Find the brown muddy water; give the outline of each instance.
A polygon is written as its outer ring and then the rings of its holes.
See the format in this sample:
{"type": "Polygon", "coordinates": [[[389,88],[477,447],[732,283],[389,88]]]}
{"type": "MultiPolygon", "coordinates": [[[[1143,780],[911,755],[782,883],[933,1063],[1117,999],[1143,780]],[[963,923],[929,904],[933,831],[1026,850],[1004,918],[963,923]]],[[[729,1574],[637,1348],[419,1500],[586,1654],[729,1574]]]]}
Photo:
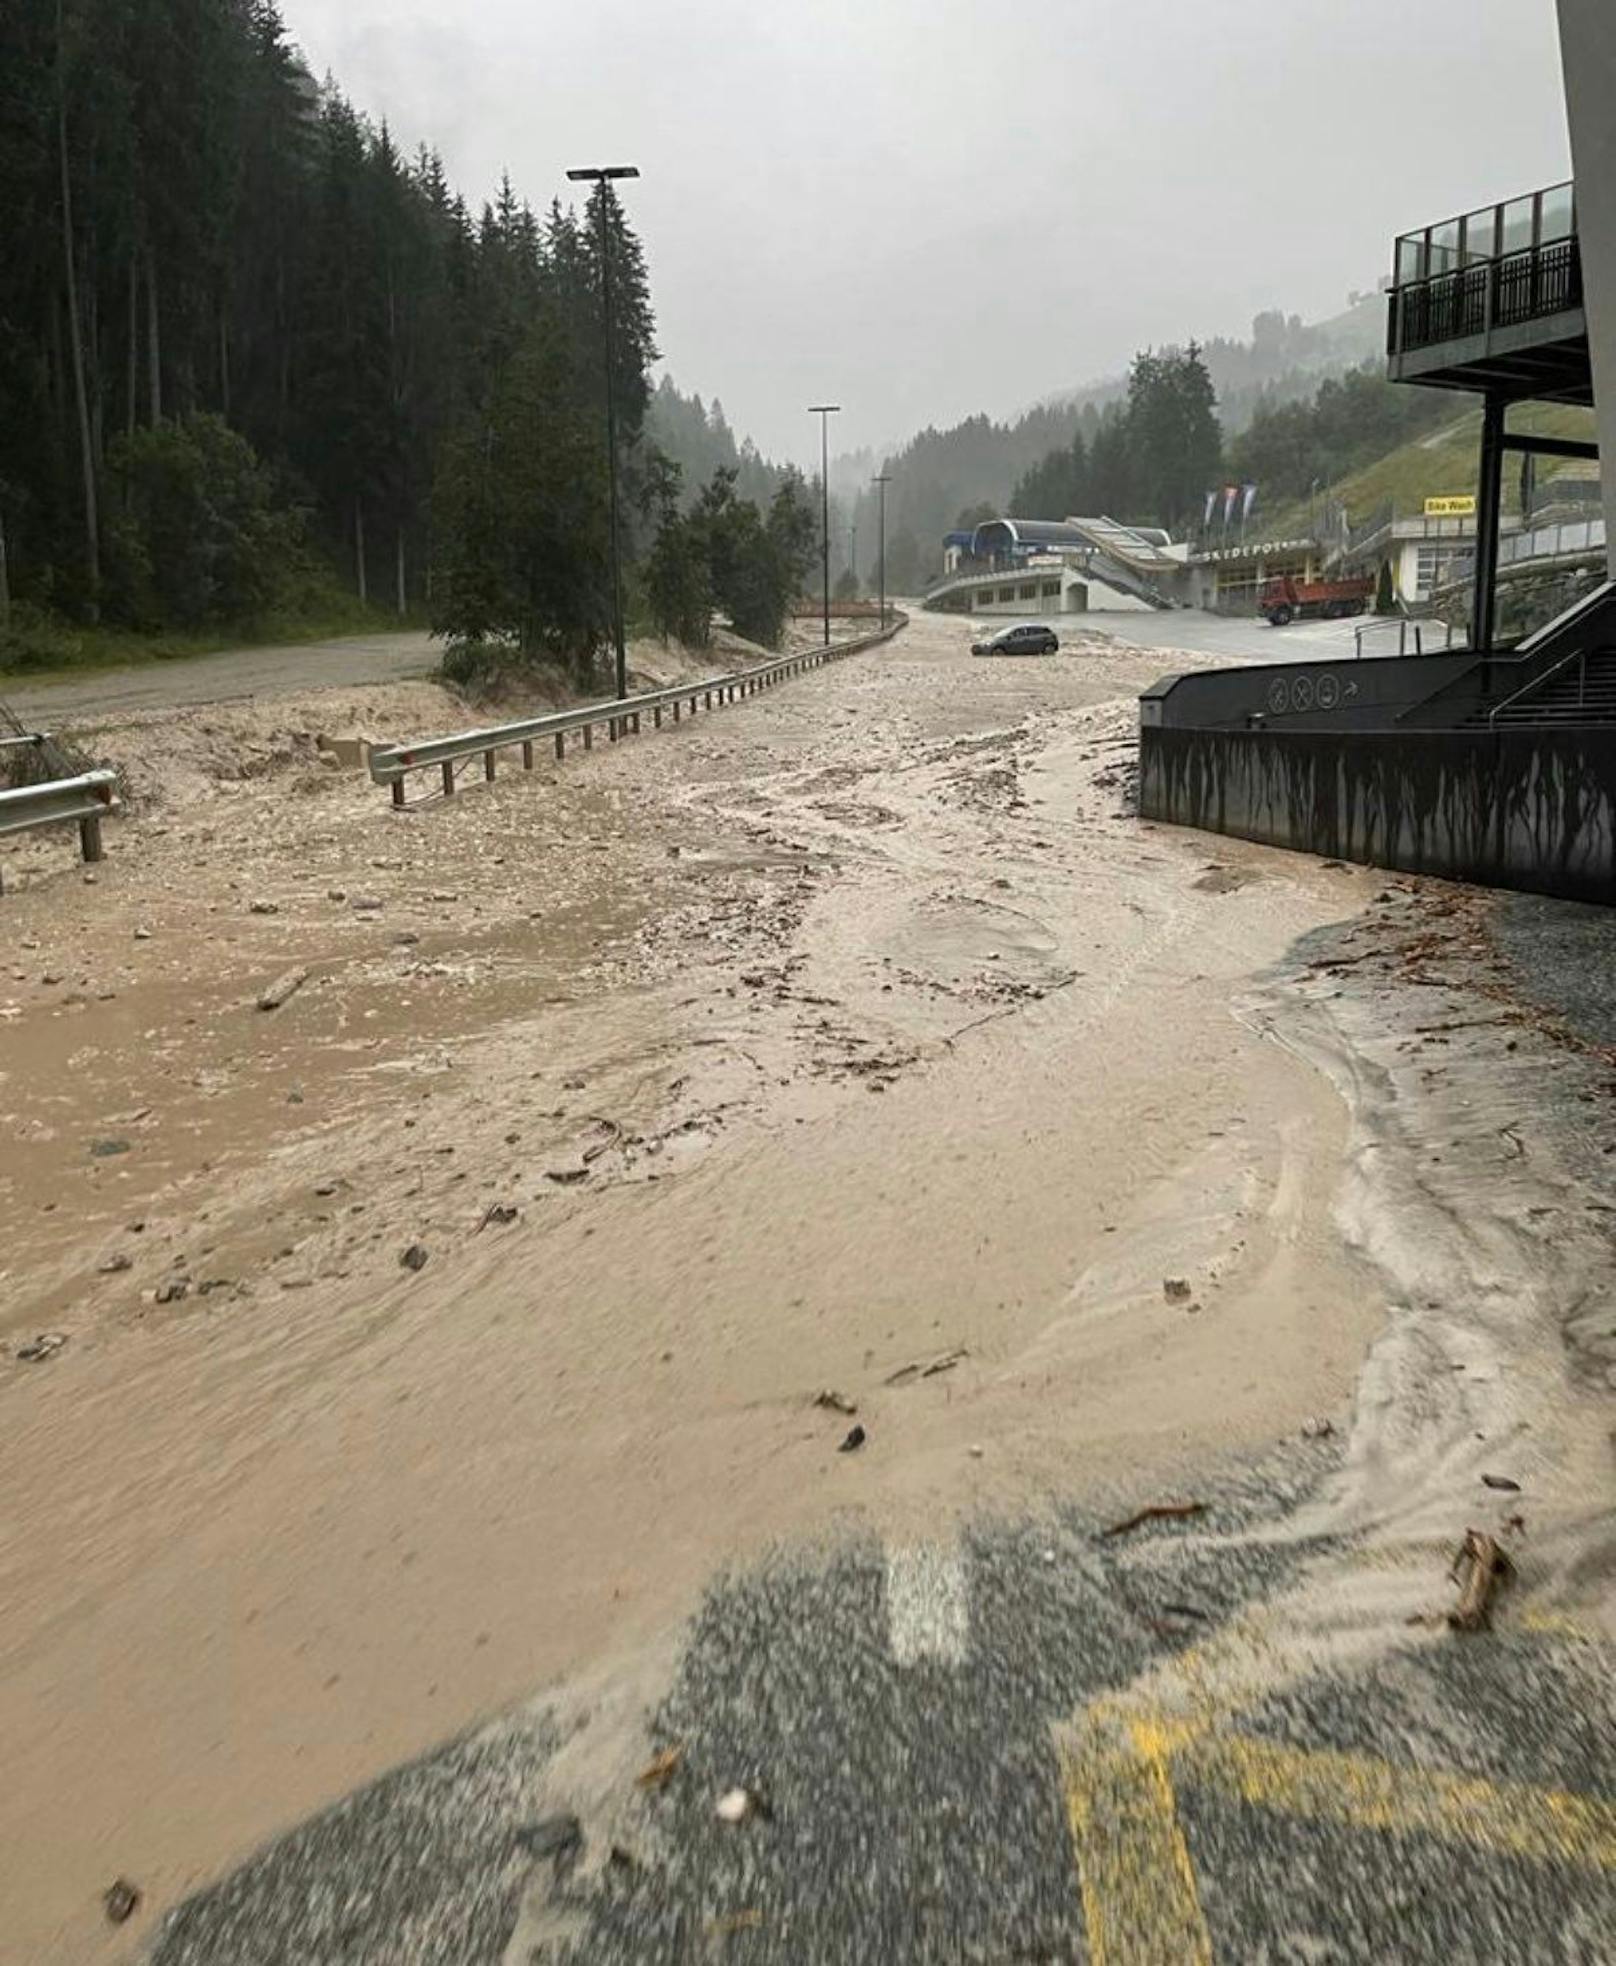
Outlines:
{"type": "MultiPolygon", "coordinates": [[[[1375,877],[1139,824],[1125,809],[1137,691],[1171,662],[1091,639],[1042,664],[971,660],[967,624],[920,616],[900,642],[701,723],[397,817],[361,779],[321,772],[283,727],[321,706],[257,706],[262,772],[231,782],[197,712],[162,729],[184,791],[121,827],[95,885],[35,849],[5,907],[0,992],[0,1483],[0,1716],[6,1960],[95,1960],[137,1941],[157,1910],[271,1833],[381,1769],[550,1682],[653,1651],[719,1564],[778,1539],[1065,1495],[1124,1473],[1139,1489],[1346,1410],[1387,1294],[1336,1223],[1352,1129],[1334,1074],[1252,1012],[1253,993],[1299,935],[1359,913],[1375,877]],[[147,1892],[138,1930],[110,1934],[97,1895],[119,1873],[147,1892]],[[310,980],[277,1014],[252,1007],[270,977],[298,965],[310,980]],[[813,1403],[828,1388],[856,1404],[868,1445],[837,1454],[848,1420],[813,1403]],[[68,1342],[39,1364],[8,1355],[41,1332],[68,1342]]],[[[465,717],[426,686],[343,699],[346,724],[400,737],[465,717]]],[[[150,729],[102,739],[150,756],[150,729]]]]}

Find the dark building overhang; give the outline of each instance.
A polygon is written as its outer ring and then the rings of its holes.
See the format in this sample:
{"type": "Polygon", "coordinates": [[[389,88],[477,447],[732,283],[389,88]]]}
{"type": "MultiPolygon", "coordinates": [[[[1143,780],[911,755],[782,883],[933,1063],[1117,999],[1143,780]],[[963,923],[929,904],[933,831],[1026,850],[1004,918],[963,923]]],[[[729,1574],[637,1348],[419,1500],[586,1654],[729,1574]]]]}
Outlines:
{"type": "Polygon", "coordinates": [[[1592,375],[1573,187],[1567,183],[1405,235],[1397,242],[1394,281],[1389,295],[1388,362],[1392,380],[1481,393],[1507,400],[1533,399],[1592,405],[1592,375]]]}

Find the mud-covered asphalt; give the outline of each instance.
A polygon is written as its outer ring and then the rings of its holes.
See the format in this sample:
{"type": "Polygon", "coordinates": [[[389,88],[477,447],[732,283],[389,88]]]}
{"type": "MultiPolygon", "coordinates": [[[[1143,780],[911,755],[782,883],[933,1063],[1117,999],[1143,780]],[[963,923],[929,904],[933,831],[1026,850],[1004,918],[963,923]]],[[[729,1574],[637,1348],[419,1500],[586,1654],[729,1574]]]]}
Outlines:
{"type": "Polygon", "coordinates": [[[180,1911],[156,1954],[162,1966],[225,1960],[756,1961],[1441,1962],[1596,1966],[1616,1929],[1616,1701],[1610,1669],[1610,1434],[1616,1330],[1607,1294],[1611,1205],[1595,1159],[1613,1128],[1606,1067],[1515,998],[1485,896],[1397,881],[1355,930],[1308,937],[1252,999],[1251,1013],[1318,1047],[1331,1026],[1360,1034],[1334,1061],[1365,1080],[1343,1221],[1393,1299],[1349,1420],[1168,1493],[1204,1512],[1109,1535],[1148,1499],[1122,1467],[1085,1502],[985,1514],[929,1537],[846,1535],[822,1551],[783,1551],[716,1581],[683,1638],[671,1684],[603,1787],[585,1742],[618,1719],[611,1696],[546,1700],[357,1796],[180,1911]],[[1514,1569],[1484,1633],[1449,1629],[1458,1524],[1497,1534],[1514,1569]],[[740,1825],[718,1819],[718,1798],[740,1786],[758,1802],[740,1825]],[[1457,1234],[1471,1273],[1441,1278],[1442,1239],[1457,1234]],[[1494,1215],[1493,1231],[1466,1235],[1458,1195],[1494,1215]]]}
{"type": "Polygon", "coordinates": [[[21,1851],[0,1957],[86,1961],[155,1945],[166,1960],[1575,1958],[1609,1908],[1610,1071],[1516,991],[1482,898],[1139,824],[1128,808],[1135,695],[1165,659],[1082,638],[1051,664],[972,662],[965,624],[922,618],[900,642],[715,718],[406,812],[319,759],[312,732],[415,735],[465,714],[424,685],[207,712],[108,732],[144,799],[93,886],[35,856],[7,907],[19,944],[0,996],[0,1116],[7,1138],[0,1468],[14,1511],[0,1550],[0,1715],[10,1747],[0,1844],[21,1851]],[[1467,1528],[1497,1536],[1515,1573],[1488,1633],[1450,1633],[1452,1552],[1467,1528]],[[143,1892],[136,1917],[109,1928],[99,1894],[121,1873],[143,1892]],[[283,1012],[258,1013],[256,992],[293,964],[308,977],[283,1012]],[[1157,1502],[1204,1504],[1199,1514],[1098,1533],[1157,1502]],[[733,1787],[762,1798],[737,1825],[714,1814],[733,1787]]]}
{"type": "Polygon", "coordinates": [[[1290,1535],[1289,1515],[1333,1473],[1328,1450],[1303,1446],[1209,1492],[1212,1536],[1169,1529],[1123,1548],[1100,1539],[1105,1519],[1073,1509],[968,1529],[956,1550],[963,1617],[959,1649],[899,1654],[896,1557],[856,1537],[822,1561],[778,1560],[718,1585],[703,1604],[645,1746],[677,1761],[664,1785],[626,1788],[608,1823],[570,1808],[562,1719],[535,1708],[390,1778],[282,1843],[176,1914],[154,1956],[158,1966],[281,1966],[281,1962],[604,1962],[1127,1961],[1521,1962],[1589,1966],[1607,1958],[1616,1898],[1608,1653],[1575,1631],[1511,1626],[1478,1643],[1407,1643],[1365,1671],[1318,1670],[1223,1711],[1208,1703],[1159,1763],[1116,1748],[1101,1716],[1122,1690],[1166,1668],[1195,1681],[1197,1662],[1296,1584],[1306,1565],[1352,1565],[1351,1540],[1290,1535]],[[739,1826],[718,1820],[715,1802],[740,1785],[759,1801],[739,1826]]]}

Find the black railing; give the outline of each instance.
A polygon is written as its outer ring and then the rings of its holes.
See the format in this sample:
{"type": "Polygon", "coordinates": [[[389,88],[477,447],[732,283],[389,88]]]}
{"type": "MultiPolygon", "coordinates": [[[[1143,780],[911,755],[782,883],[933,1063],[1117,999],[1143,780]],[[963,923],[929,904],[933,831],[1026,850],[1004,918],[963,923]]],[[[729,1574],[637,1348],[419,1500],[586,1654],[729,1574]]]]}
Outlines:
{"type": "Polygon", "coordinates": [[[1395,289],[1390,296],[1388,352],[1393,357],[1575,310],[1583,306],[1583,279],[1578,241],[1570,237],[1395,289]]]}

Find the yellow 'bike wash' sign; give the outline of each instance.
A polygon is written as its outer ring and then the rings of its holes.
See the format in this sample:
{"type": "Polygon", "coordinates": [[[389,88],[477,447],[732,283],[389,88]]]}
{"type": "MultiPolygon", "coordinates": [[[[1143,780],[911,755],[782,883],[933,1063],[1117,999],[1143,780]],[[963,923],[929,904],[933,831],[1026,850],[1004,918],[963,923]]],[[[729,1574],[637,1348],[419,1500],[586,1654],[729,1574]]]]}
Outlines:
{"type": "Polygon", "coordinates": [[[1424,511],[1426,517],[1475,517],[1477,506],[1476,496],[1439,496],[1425,498],[1424,511]]]}

